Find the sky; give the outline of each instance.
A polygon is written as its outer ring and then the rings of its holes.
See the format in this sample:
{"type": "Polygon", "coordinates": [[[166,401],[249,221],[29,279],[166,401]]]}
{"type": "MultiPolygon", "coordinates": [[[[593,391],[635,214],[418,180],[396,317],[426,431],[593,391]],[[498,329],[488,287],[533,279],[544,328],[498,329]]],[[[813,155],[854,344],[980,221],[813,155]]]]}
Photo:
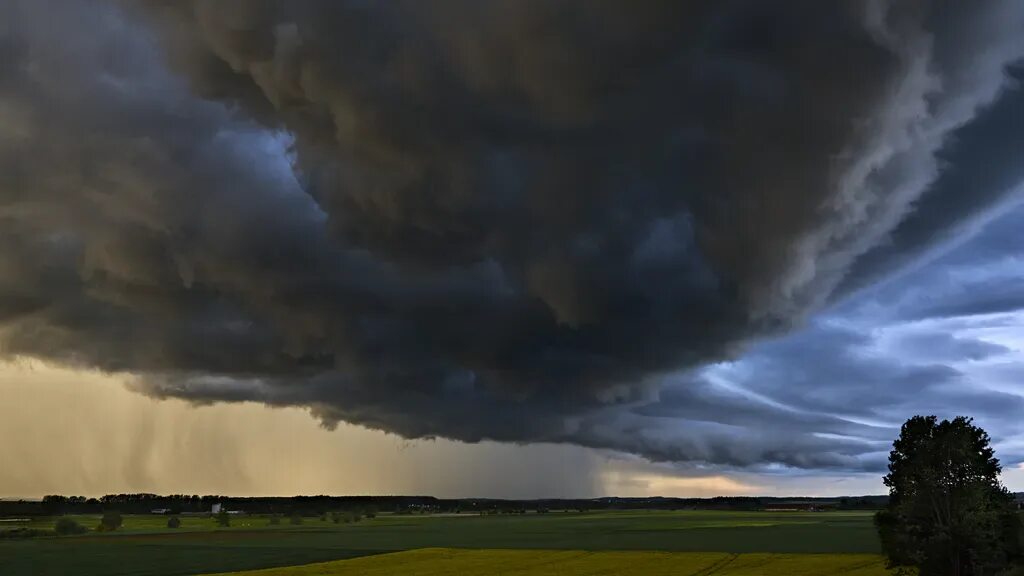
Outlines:
{"type": "Polygon", "coordinates": [[[1024,7],[1012,0],[971,2],[587,3],[566,0],[426,3],[16,0],[0,5],[0,463],[0,496],[140,491],[239,494],[429,494],[454,497],[825,495],[881,493],[888,449],[906,417],[968,415],[992,435],[1008,487],[1024,491],[1024,37],[1024,7]]]}

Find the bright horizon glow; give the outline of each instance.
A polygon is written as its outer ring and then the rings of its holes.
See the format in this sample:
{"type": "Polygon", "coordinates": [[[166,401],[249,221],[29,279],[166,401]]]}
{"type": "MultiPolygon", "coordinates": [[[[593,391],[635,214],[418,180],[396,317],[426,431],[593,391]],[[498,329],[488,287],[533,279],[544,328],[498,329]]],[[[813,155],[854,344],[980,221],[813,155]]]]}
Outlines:
{"type": "Polygon", "coordinates": [[[345,423],[334,430],[323,429],[303,408],[271,408],[255,403],[194,406],[180,400],[157,400],[129,391],[123,384],[124,377],[49,366],[37,361],[0,364],[0,437],[20,440],[0,443],[0,498],[38,498],[47,494],[98,496],[109,493],[222,494],[237,496],[286,496],[302,494],[428,495],[446,498],[496,497],[510,499],[672,496],[705,497],[724,495],[832,495],[880,493],[880,482],[873,479],[838,486],[843,489],[829,493],[835,481],[745,474],[685,475],[671,468],[575,446],[542,444],[524,446],[487,442],[468,444],[446,440],[411,440],[345,423]]]}

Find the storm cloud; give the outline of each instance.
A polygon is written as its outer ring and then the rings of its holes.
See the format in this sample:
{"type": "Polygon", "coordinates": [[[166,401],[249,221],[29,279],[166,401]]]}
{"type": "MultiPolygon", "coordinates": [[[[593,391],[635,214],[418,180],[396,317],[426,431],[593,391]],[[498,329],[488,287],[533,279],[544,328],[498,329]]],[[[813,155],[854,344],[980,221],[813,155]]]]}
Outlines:
{"type": "MultiPolygon", "coordinates": [[[[307,407],[327,424],[346,421],[413,437],[442,436],[466,441],[567,442],[634,453],[651,459],[737,466],[873,469],[882,432],[841,417],[804,415],[768,434],[740,430],[728,418],[768,422],[746,393],[727,395],[693,373],[667,387],[665,375],[731,359],[751,341],[799,327],[810,314],[897,270],[1005,201],[1021,167],[958,145],[1004,126],[999,115],[1021,116],[1015,66],[1024,55],[1024,9],[1019,2],[748,2],[394,1],[185,1],[15,0],[0,7],[0,341],[1,353],[132,375],[139,391],[201,402],[250,401],[307,407]],[[732,415],[663,432],[658,421],[684,420],[703,404],[730,408],[732,415]]],[[[853,361],[815,379],[778,383],[794,391],[782,412],[807,411],[822,378],[853,396],[862,392],[853,361]]],[[[908,368],[881,363],[863,370],[918,391],[956,380],[942,366],[908,368]]],[[[997,354],[1000,347],[977,344],[965,355],[997,354]]],[[[1007,131],[997,141],[1020,145],[1018,132],[1007,131]]],[[[835,333],[835,347],[858,334],[835,333]]],[[[819,399],[817,410],[840,409],[819,399]]]]}

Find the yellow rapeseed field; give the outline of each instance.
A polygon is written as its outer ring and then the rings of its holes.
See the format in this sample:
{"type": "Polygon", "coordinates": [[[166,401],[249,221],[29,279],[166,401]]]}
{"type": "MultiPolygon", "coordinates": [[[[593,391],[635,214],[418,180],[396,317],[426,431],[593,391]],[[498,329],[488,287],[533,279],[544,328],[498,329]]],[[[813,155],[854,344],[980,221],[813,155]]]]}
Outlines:
{"type": "Polygon", "coordinates": [[[643,552],[608,552],[533,550],[478,550],[431,548],[302,566],[233,573],[233,576],[480,576],[506,575],[527,576],[570,576],[613,575],[631,576],[830,576],[838,574],[845,576],[880,576],[889,574],[880,556],[855,554],[755,554],[643,552]]]}

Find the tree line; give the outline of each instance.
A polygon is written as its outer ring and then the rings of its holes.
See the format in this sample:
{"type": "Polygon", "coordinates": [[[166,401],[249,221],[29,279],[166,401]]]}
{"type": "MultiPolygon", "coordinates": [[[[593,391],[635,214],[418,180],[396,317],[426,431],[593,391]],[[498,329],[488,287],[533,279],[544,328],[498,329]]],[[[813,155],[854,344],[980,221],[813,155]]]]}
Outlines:
{"type": "Polygon", "coordinates": [[[513,513],[518,512],[632,510],[684,510],[688,509],[749,511],[797,505],[817,509],[856,510],[876,510],[886,505],[888,496],[857,496],[834,498],[794,497],[790,498],[758,497],[673,498],[661,497],[639,498],[549,499],[517,500],[493,499],[443,499],[427,496],[311,496],[246,498],[221,495],[159,495],[147,493],[107,495],[99,498],[79,496],[47,495],[40,501],[0,501],[0,515],[16,516],[54,516],[68,514],[100,514],[107,510],[116,509],[126,514],[147,514],[155,510],[166,510],[168,514],[209,513],[215,503],[230,509],[255,514],[271,514],[316,516],[328,511],[366,509],[371,508],[397,514],[434,513],[513,513]]]}

